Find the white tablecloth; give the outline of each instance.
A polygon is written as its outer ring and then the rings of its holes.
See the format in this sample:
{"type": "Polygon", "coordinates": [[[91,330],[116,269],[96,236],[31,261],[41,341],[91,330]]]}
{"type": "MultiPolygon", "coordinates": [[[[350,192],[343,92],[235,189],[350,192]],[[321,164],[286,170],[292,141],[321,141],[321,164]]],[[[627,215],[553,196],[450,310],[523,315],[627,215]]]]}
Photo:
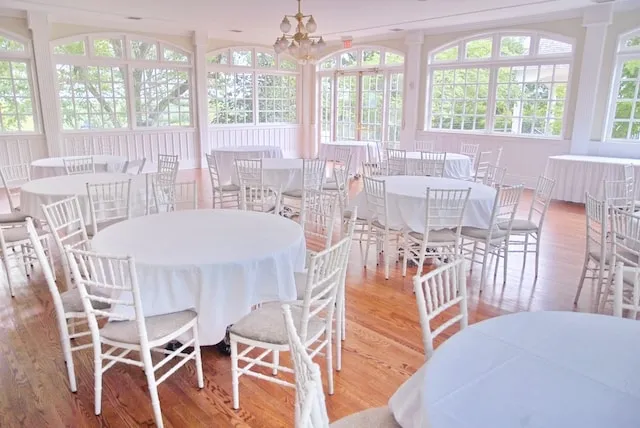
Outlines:
{"type": "Polygon", "coordinates": [[[567,312],[538,312],[514,314],[495,318],[473,325],[453,336],[437,349],[433,357],[392,396],[388,404],[402,428],[457,428],[480,427],[503,428],[566,428],[570,427],[593,428],[637,428],[640,424],[640,322],[602,315],[567,312]]]}
{"type": "Polygon", "coordinates": [[[132,214],[142,214],[146,203],[146,186],[145,175],[130,175],[122,173],[97,173],[89,174],[65,175],[34,180],[24,184],[21,188],[20,199],[21,211],[38,219],[44,219],[41,207],[42,203],[47,205],[72,196],[78,196],[85,222],[89,223],[91,218],[87,192],[86,183],[97,184],[127,180],[132,178],[132,214]]]}
{"type": "Polygon", "coordinates": [[[602,180],[623,180],[624,166],[630,164],[634,165],[636,180],[640,179],[640,159],[613,158],[592,156],[566,155],[552,156],[548,158],[545,175],[556,181],[553,194],[554,199],[580,203],[585,203],[585,191],[597,197],[602,197],[602,180]]]}
{"type": "MultiPolygon", "coordinates": [[[[487,228],[490,222],[492,209],[496,194],[496,189],[482,184],[446,178],[414,176],[394,176],[390,177],[375,177],[386,181],[388,212],[389,216],[388,225],[394,228],[400,228],[423,233],[426,226],[426,191],[427,187],[434,189],[466,189],[471,188],[471,194],[463,218],[463,226],[487,228]]],[[[351,202],[351,206],[358,206],[358,215],[368,219],[371,214],[366,199],[365,191],[361,191],[351,202]]],[[[434,223],[434,228],[439,227],[434,223]]]]}
{"type": "MultiPolygon", "coordinates": [[[[302,179],[303,159],[275,159],[263,159],[262,162],[264,183],[268,186],[284,191],[298,189],[302,189],[302,179]]],[[[235,172],[232,175],[232,183],[239,186],[239,181],[235,172]]]]}
{"type": "MultiPolygon", "coordinates": [[[[450,178],[466,180],[472,177],[472,163],[469,156],[457,153],[447,153],[446,157],[444,173],[444,178],[450,178]]],[[[408,170],[409,174],[414,174],[417,168],[417,164],[421,159],[421,152],[407,152],[407,156],[408,170]]]]}
{"type": "Polygon", "coordinates": [[[326,160],[333,161],[337,160],[335,154],[335,149],[338,147],[349,148],[351,155],[351,161],[349,171],[350,175],[356,175],[360,169],[363,162],[374,161],[377,159],[370,160],[368,147],[371,147],[371,151],[377,158],[377,147],[375,142],[355,141],[336,141],[334,142],[324,142],[320,143],[319,152],[319,157],[326,160]]]}
{"type": "Polygon", "coordinates": [[[189,210],[141,217],[116,224],[98,233],[91,243],[96,251],[117,255],[131,255],[135,258],[145,316],[164,314],[194,308],[199,317],[199,333],[202,345],[213,345],[222,340],[227,326],[237,321],[251,310],[252,305],[267,301],[296,299],[294,272],[304,269],[306,247],[303,231],[297,223],[276,215],[248,211],[230,210],[189,210]]]}
{"type": "MultiPolygon", "coordinates": [[[[56,157],[39,159],[31,163],[31,178],[35,179],[65,175],[67,174],[64,167],[63,158],[71,159],[75,158],[86,157],[88,156],[68,156],[64,157],[56,157]]],[[[92,155],[95,164],[96,172],[121,172],[126,161],[126,157],[107,155],[92,155]]]]}
{"type": "Polygon", "coordinates": [[[219,172],[221,182],[226,183],[230,182],[235,168],[234,163],[234,159],[265,158],[283,158],[282,149],[279,147],[258,145],[252,146],[233,146],[213,148],[210,153],[215,156],[218,162],[219,172]]]}

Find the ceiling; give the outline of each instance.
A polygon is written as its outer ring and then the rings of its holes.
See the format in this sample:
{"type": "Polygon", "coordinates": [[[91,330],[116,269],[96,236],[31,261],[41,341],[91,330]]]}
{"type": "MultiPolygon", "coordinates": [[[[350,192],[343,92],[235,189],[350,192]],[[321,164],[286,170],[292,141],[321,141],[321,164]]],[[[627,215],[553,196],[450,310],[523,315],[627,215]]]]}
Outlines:
{"type": "MultiPolygon", "coordinates": [[[[91,25],[120,27],[133,24],[142,31],[160,31],[181,34],[196,29],[206,29],[210,37],[245,42],[269,44],[278,36],[278,25],[284,14],[295,14],[297,5],[295,0],[79,0],[4,0],[4,4],[13,9],[26,10],[42,10],[50,13],[54,21],[91,25]],[[140,21],[131,21],[127,17],[141,17],[140,21]]],[[[318,24],[318,33],[323,34],[329,40],[338,40],[342,36],[361,38],[383,35],[393,37],[391,30],[431,29],[478,24],[484,22],[544,15],[563,16],[577,16],[581,9],[595,2],[603,2],[607,0],[380,0],[302,0],[302,11],[307,14],[312,13],[318,24]]],[[[635,4],[640,0],[626,0],[635,4]]]]}

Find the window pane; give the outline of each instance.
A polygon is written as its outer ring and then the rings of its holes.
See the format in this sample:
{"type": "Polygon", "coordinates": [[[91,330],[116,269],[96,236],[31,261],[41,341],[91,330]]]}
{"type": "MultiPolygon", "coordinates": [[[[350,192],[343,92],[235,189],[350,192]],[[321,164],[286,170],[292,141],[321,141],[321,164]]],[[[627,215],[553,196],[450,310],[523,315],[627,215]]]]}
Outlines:
{"type": "Polygon", "coordinates": [[[252,66],[253,62],[252,55],[252,50],[246,50],[242,51],[232,51],[232,64],[240,66],[252,66]]]}
{"type": "Polygon", "coordinates": [[[403,73],[391,73],[388,78],[389,97],[388,112],[388,127],[386,140],[392,142],[399,142],[402,125],[402,114],[403,92],[403,73]]]}
{"type": "Polygon", "coordinates": [[[627,48],[631,48],[640,47],[640,34],[639,36],[629,37],[629,38],[625,40],[624,47],[627,48]]]}
{"type": "Polygon", "coordinates": [[[331,135],[333,111],[333,76],[322,76],[320,80],[320,131],[321,141],[326,142],[331,141],[331,135]]]}
{"type": "Polygon", "coordinates": [[[630,60],[623,63],[622,67],[620,80],[618,84],[616,101],[614,105],[613,118],[613,123],[611,135],[612,139],[636,140],[640,140],[640,59],[636,60],[630,60]]]}
{"type": "Polygon", "coordinates": [[[467,59],[483,59],[491,57],[492,47],[493,42],[491,38],[482,39],[474,40],[467,42],[465,46],[465,54],[467,59]]]}
{"type": "Polygon", "coordinates": [[[257,74],[258,98],[258,123],[297,123],[297,76],[281,75],[257,74]]]}
{"type": "Polygon", "coordinates": [[[0,51],[19,52],[25,52],[25,45],[22,43],[12,39],[6,37],[0,36],[0,51]]]}
{"type": "Polygon", "coordinates": [[[131,51],[133,59],[154,60],[158,60],[158,45],[154,42],[148,42],[135,40],[131,40],[131,51]]]}
{"type": "Polygon", "coordinates": [[[267,53],[263,52],[257,52],[256,57],[257,55],[257,66],[261,68],[271,68],[275,67],[275,56],[272,54],[267,53]]]}
{"type": "Polygon", "coordinates": [[[253,123],[253,73],[242,73],[208,72],[209,123],[214,124],[240,124],[253,123]]]}
{"type": "Polygon", "coordinates": [[[228,53],[224,52],[225,53],[221,53],[209,56],[207,59],[209,64],[218,64],[225,65],[229,64],[229,60],[228,53]]]}
{"type": "Polygon", "coordinates": [[[340,57],[340,63],[341,67],[345,68],[346,67],[352,67],[357,65],[357,61],[356,52],[344,52],[340,57]]]}
{"type": "Polygon", "coordinates": [[[505,36],[501,38],[500,45],[500,56],[502,57],[525,56],[529,54],[530,50],[530,46],[531,38],[528,36],[505,36]]]}
{"type": "Polygon", "coordinates": [[[336,67],[336,61],[335,57],[332,57],[324,61],[320,64],[320,68],[321,70],[332,69],[336,67]]]}
{"type": "Polygon", "coordinates": [[[135,101],[136,125],[142,127],[191,126],[191,106],[189,72],[185,70],[166,68],[134,68],[132,71],[135,101]]]}
{"type": "Polygon", "coordinates": [[[539,44],[539,48],[538,53],[541,55],[552,55],[563,54],[572,52],[572,45],[564,42],[559,41],[546,38],[541,38],[539,44]]]}
{"type": "Polygon", "coordinates": [[[97,39],[93,40],[93,49],[94,55],[99,57],[122,58],[123,56],[123,43],[122,39],[116,38],[112,39],[97,39]]]}
{"type": "Polygon", "coordinates": [[[281,58],[279,59],[280,69],[287,70],[297,70],[298,67],[296,62],[290,59],[285,58],[281,58]]]}
{"type": "Polygon", "coordinates": [[[380,51],[376,50],[363,50],[362,53],[361,64],[364,66],[375,66],[380,65],[381,55],[380,51]]]}
{"type": "Polygon", "coordinates": [[[21,132],[31,132],[35,131],[34,114],[30,81],[27,71],[27,63],[16,61],[0,61],[0,119],[0,132],[4,133],[21,132]]]}
{"type": "Polygon", "coordinates": [[[85,55],[85,45],[83,40],[79,40],[81,41],[77,41],[61,45],[56,45],[54,48],[54,54],[69,55],[85,55]]]}
{"type": "Polygon", "coordinates": [[[404,57],[403,55],[390,52],[386,52],[385,55],[385,64],[388,65],[400,65],[404,64],[404,57]]]}
{"type": "Polygon", "coordinates": [[[448,49],[439,52],[434,55],[434,61],[438,62],[443,61],[450,61],[457,60],[459,57],[459,50],[458,46],[455,46],[448,49]]]}
{"type": "Polygon", "coordinates": [[[167,61],[178,62],[189,63],[189,58],[188,54],[186,54],[177,50],[165,47],[163,50],[163,60],[167,61]]]}

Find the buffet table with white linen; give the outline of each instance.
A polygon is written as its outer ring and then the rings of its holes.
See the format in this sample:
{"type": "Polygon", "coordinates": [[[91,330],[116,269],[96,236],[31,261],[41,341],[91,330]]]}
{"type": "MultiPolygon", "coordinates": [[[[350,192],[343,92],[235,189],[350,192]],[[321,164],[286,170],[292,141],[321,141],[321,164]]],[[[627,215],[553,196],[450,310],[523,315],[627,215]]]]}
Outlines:
{"type": "Polygon", "coordinates": [[[93,174],[85,174],[65,175],[34,180],[24,184],[21,188],[20,197],[20,203],[21,211],[38,219],[45,219],[40,205],[47,205],[72,196],[78,196],[84,218],[87,223],[91,217],[86,184],[101,184],[132,179],[131,187],[132,201],[131,213],[143,214],[146,203],[146,184],[145,175],[132,175],[121,173],[97,173],[93,174]]]}
{"type": "MultiPolygon", "coordinates": [[[[298,189],[302,189],[302,181],[303,159],[292,159],[274,158],[272,159],[262,159],[263,182],[266,186],[284,191],[298,189]]],[[[240,184],[235,170],[232,175],[232,183],[238,185],[240,184]]]]}
{"type": "Polygon", "coordinates": [[[622,428],[637,428],[640,424],[639,406],[640,402],[640,325],[637,321],[602,315],[567,312],[524,312],[494,318],[472,325],[445,341],[426,364],[399,388],[389,401],[389,406],[402,428],[455,428],[480,427],[503,428],[565,428],[570,427],[593,428],[611,427],[622,428]]]}
{"type": "MultiPolygon", "coordinates": [[[[470,179],[473,174],[473,165],[469,156],[457,153],[451,153],[447,152],[445,160],[444,177],[465,180],[470,179]]],[[[418,168],[418,164],[421,159],[421,152],[407,152],[407,166],[409,175],[414,175],[418,168]]]]}
{"type": "Polygon", "coordinates": [[[236,146],[218,147],[211,150],[211,154],[216,157],[218,165],[220,179],[222,183],[227,183],[231,181],[235,169],[234,160],[239,159],[270,158],[283,158],[283,153],[281,147],[258,145],[251,146],[236,146]]]}
{"type": "MultiPolygon", "coordinates": [[[[487,228],[490,222],[493,205],[496,195],[496,190],[483,184],[447,178],[416,176],[391,176],[389,177],[374,177],[386,181],[388,213],[389,217],[388,221],[380,220],[385,223],[390,227],[423,233],[426,226],[426,191],[427,187],[434,189],[457,189],[462,190],[472,188],[463,219],[463,226],[487,228]]],[[[372,214],[369,209],[364,189],[354,199],[350,205],[358,207],[358,216],[369,219],[372,214]]],[[[438,228],[437,224],[433,224],[434,228],[438,228]]]]}
{"type": "Polygon", "coordinates": [[[573,155],[550,156],[547,162],[545,175],[556,181],[552,198],[560,200],[579,203],[585,203],[585,191],[597,197],[603,197],[603,180],[623,180],[624,166],[630,164],[634,166],[636,179],[640,178],[640,159],[619,158],[573,155]]]}
{"type": "Polygon", "coordinates": [[[91,156],[95,165],[96,172],[122,172],[127,159],[123,156],[103,155],[88,155],[86,156],[72,156],[45,158],[39,159],[32,162],[30,168],[31,179],[36,179],[66,175],[63,159],[72,159],[83,158],[91,156]]]}
{"type": "Polygon", "coordinates": [[[236,322],[249,312],[252,306],[267,301],[296,299],[294,272],[304,270],[306,248],[303,231],[299,224],[280,216],[250,211],[228,210],[186,210],[140,217],[122,222],[100,231],[91,242],[94,250],[114,255],[131,255],[135,259],[145,317],[192,309],[198,313],[201,345],[214,345],[224,338],[227,326],[236,322]]]}
{"type": "Polygon", "coordinates": [[[342,148],[348,148],[351,155],[351,162],[349,168],[349,174],[354,176],[358,174],[363,162],[372,162],[377,161],[377,157],[378,150],[376,142],[356,141],[336,141],[332,142],[321,142],[319,149],[319,158],[330,161],[336,161],[335,149],[339,147],[342,148]],[[376,159],[369,159],[369,152],[375,155],[376,159]]]}

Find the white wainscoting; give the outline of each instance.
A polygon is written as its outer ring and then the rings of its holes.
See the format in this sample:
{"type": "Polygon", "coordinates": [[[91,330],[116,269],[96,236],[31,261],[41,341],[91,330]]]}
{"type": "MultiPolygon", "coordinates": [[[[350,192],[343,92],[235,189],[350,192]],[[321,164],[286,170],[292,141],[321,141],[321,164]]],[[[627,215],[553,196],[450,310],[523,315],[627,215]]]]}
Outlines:
{"type": "Polygon", "coordinates": [[[107,145],[114,154],[124,156],[131,160],[136,159],[146,158],[149,163],[153,163],[157,158],[158,154],[170,154],[179,156],[181,168],[193,168],[199,166],[200,153],[196,141],[196,130],[192,128],[181,128],[179,129],[147,130],[132,130],[112,132],[67,132],[62,134],[64,153],[68,155],[104,153],[103,145],[107,145]]]}
{"type": "Polygon", "coordinates": [[[570,152],[571,140],[540,139],[534,138],[487,135],[441,132],[417,131],[416,140],[435,140],[441,150],[453,151],[458,152],[462,142],[480,144],[480,151],[494,151],[503,146],[503,151],[500,165],[507,168],[507,174],[505,178],[505,184],[523,184],[529,188],[535,187],[538,176],[544,173],[547,160],[549,156],[566,154],[570,152]]]}
{"type": "Polygon", "coordinates": [[[26,163],[31,163],[31,161],[47,156],[47,149],[45,135],[13,136],[6,136],[0,136],[0,165],[4,165],[26,163]]]}
{"type": "Polygon", "coordinates": [[[268,126],[250,126],[211,126],[209,129],[209,144],[205,151],[207,153],[213,148],[231,146],[240,146],[263,145],[279,147],[282,149],[284,157],[300,157],[302,153],[301,141],[302,139],[302,127],[298,125],[268,126]]]}

